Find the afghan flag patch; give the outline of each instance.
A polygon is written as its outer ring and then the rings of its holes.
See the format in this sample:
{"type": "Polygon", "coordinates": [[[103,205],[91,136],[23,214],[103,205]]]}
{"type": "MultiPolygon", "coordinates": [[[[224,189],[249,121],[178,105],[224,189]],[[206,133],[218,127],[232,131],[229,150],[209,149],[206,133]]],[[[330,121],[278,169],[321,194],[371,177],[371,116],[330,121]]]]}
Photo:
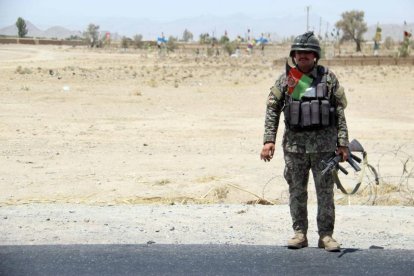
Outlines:
{"type": "Polygon", "coordinates": [[[311,86],[313,79],[310,77],[301,72],[296,68],[293,68],[289,66],[287,69],[287,80],[288,92],[294,100],[300,100],[305,93],[305,90],[311,86]]]}

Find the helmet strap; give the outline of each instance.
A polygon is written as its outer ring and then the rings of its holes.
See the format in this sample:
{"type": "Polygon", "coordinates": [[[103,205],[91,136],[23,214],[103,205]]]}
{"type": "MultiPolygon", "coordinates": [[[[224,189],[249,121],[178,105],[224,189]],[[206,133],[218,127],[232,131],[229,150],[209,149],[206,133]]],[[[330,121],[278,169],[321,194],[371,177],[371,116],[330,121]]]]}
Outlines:
{"type": "MultiPolygon", "coordinates": [[[[294,57],[291,57],[292,62],[294,65],[300,72],[304,73],[306,73],[302,71],[298,66],[296,62],[294,57]]],[[[314,64],[314,65],[310,71],[312,71],[318,64],[318,60],[320,59],[316,58],[315,57],[314,64]]]]}
{"type": "Polygon", "coordinates": [[[296,68],[297,66],[297,64],[294,57],[293,56],[291,57],[292,63],[293,63],[296,68]]]}

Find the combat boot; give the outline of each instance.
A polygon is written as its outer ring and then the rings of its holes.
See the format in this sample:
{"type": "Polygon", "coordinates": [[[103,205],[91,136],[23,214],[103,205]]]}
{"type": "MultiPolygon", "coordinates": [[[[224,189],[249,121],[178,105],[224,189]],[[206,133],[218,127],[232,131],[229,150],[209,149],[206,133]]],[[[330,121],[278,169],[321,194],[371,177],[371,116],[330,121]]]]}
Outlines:
{"type": "Polygon", "coordinates": [[[288,240],[288,248],[291,249],[298,249],[303,248],[308,246],[308,241],[305,233],[303,233],[299,231],[295,231],[295,236],[288,240]]]}
{"type": "Polygon", "coordinates": [[[331,235],[321,235],[318,242],[318,246],[319,248],[323,248],[327,251],[332,252],[339,252],[340,250],[340,244],[334,239],[333,239],[331,235]]]}

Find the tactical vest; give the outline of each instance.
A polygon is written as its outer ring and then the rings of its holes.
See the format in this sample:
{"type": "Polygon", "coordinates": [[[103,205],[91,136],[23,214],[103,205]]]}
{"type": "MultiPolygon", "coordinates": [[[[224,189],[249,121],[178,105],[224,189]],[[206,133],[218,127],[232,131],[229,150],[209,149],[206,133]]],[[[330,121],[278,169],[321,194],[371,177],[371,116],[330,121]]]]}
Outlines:
{"type": "Polygon", "coordinates": [[[315,130],[335,125],[335,107],[332,101],[334,97],[330,94],[327,83],[327,78],[329,71],[322,66],[318,66],[318,77],[312,81],[311,86],[307,89],[302,97],[298,100],[293,99],[287,90],[287,85],[284,90],[285,98],[284,114],[286,127],[294,131],[311,130],[315,130]]]}

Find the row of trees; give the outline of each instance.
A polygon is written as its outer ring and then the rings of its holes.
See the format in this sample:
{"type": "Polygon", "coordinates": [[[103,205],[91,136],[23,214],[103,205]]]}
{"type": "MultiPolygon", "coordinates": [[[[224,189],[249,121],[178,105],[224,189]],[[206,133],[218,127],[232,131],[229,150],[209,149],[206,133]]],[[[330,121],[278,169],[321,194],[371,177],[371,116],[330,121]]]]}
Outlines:
{"type": "MultiPolygon", "coordinates": [[[[338,41],[340,43],[346,41],[354,41],[356,45],[356,51],[361,52],[361,45],[363,41],[363,36],[367,31],[367,25],[364,20],[364,12],[355,10],[342,13],[341,18],[335,25],[336,29],[334,36],[338,41]]],[[[99,26],[94,24],[89,24],[83,35],[83,39],[86,40],[90,47],[103,47],[111,43],[111,38],[106,36],[100,37],[99,26]]],[[[213,45],[220,44],[230,49],[232,45],[240,41],[240,37],[238,37],[237,41],[231,41],[225,34],[219,39],[210,35],[207,32],[199,35],[199,43],[204,44],[211,44],[213,45]]],[[[126,48],[132,46],[136,48],[143,48],[145,45],[142,39],[142,35],[138,34],[133,37],[134,38],[123,37],[121,41],[121,47],[126,48]]],[[[23,18],[19,17],[16,22],[19,37],[23,37],[27,35],[28,31],[25,20],[23,18]]],[[[193,33],[186,29],[185,29],[183,33],[181,41],[188,42],[194,39],[193,33]]],[[[170,36],[166,43],[167,49],[174,50],[176,46],[174,43],[179,40],[174,37],[170,36]]]]}
{"type": "MultiPolygon", "coordinates": [[[[111,36],[106,34],[102,36],[99,30],[99,26],[91,23],[83,33],[83,37],[88,44],[91,48],[95,47],[98,48],[108,46],[111,44],[111,36]]],[[[123,36],[120,43],[121,48],[126,49],[130,47],[137,49],[148,48],[148,43],[143,41],[143,36],[139,33],[131,38],[123,36]]],[[[175,43],[177,40],[171,36],[168,40],[166,44],[166,48],[170,51],[174,51],[177,47],[175,43]]]]}
{"type": "MultiPolygon", "coordinates": [[[[341,14],[341,18],[335,25],[336,29],[333,35],[338,41],[339,44],[345,41],[353,41],[356,45],[356,52],[361,52],[361,45],[364,41],[363,36],[368,30],[366,22],[364,20],[364,11],[352,10],[354,11],[348,11],[341,14]]],[[[219,44],[224,45],[224,49],[230,51],[237,46],[236,44],[243,40],[240,36],[234,41],[230,41],[227,35],[223,35],[220,39],[209,35],[209,33],[202,33],[199,37],[199,43],[204,44],[209,44],[213,45],[219,44]]],[[[133,40],[123,37],[122,42],[123,48],[127,48],[131,44],[138,48],[142,48],[142,36],[138,34],[139,38],[136,35],[133,40]]],[[[194,38],[193,34],[186,28],[183,33],[181,41],[188,42],[193,40],[194,38]]],[[[97,30],[92,30],[89,26],[85,36],[90,37],[92,36],[87,34],[97,33],[97,30]]],[[[168,41],[177,41],[178,39],[171,36],[168,41]]],[[[95,46],[95,39],[91,39],[91,47],[95,46]]],[[[386,44],[390,44],[389,38],[386,44]]]]}
{"type": "MultiPolygon", "coordinates": [[[[90,47],[98,47],[96,48],[104,47],[110,44],[110,38],[106,36],[99,37],[100,34],[98,25],[89,24],[87,28],[83,34],[85,39],[90,47]]],[[[222,45],[224,49],[229,55],[233,53],[240,41],[231,41],[225,34],[218,41],[215,37],[211,37],[208,33],[200,34],[200,38],[199,43],[204,44],[212,45],[214,46],[218,44],[222,45]]],[[[181,40],[175,37],[171,36],[163,42],[157,45],[162,49],[166,49],[168,51],[174,51],[178,47],[176,43],[179,41],[188,42],[193,40],[193,35],[189,30],[185,29],[181,40]]],[[[143,37],[140,33],[131,38],[123,36],[120,43],[121,48],[126,49],[132,47],[138,49],[146,48],[149,46],[143,41],[143,37]]]]}

